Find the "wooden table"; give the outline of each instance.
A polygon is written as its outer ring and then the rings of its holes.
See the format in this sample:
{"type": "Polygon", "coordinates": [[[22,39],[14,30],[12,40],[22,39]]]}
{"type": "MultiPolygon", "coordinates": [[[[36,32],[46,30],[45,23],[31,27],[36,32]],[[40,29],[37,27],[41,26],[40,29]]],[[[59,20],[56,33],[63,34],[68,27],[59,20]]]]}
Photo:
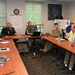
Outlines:
{"type": "Polygon", "coordinates": [[[60,41],[56,40],[57,37],[49,36],[43,36],[44,39],[48,40],[48,41],[57,45],[71,52],[75,54],[75,46],[73,46],[72,47],[71,42],[67,41],[68,40],[60,41]]]}
{"type": "Polygon", "coordinates": [[[19,39],[30,38],[38,38],[42,36],[36,36],[24,35],[12,35],[10,36],[9,36],[2,37],[7,39],[8,38],[15,39],[19,39]]]}
{"type": "Polygon", "coordinates": [[[24,64],[23,63],[21,58],[16,47],[15,46],[15,45],[12,39],[19,39],[32,38],[38,38],[42,36],[32,37],[33,36],[20,35],[14,35],[12,36],[6,36],[2,38],[7,39],[9,39],[7,40],[11,43],[5,44],[0,44],[0,48],[5,48],[5,47],[10,49],[10,51],[4,52],[0,52],[0,55],[5,55],[9,58],[9,62],[8,60],[4,66],[0,66],[0,75],[4,74],[15,71],[15,72],[10,75],[28,75],[28,73],[26,69],[24,64]]]}
{"type": "Polygon", "coordinates": [[[4,66],[0,66],[0,75],[4,74],[15,71],[14,73],[10,74],[11,75],[28,75],[28,73],[26,69],[24,64],[23,63],[21,58],[16,47],[15,46],[15,45],[12,39],[7,40],[11,43],[5,44],[0,44],[0,48],[9,48],[10,50],[11,51],[4,52],[0,52],[0,55],[6,55],[9,59],[4,66]]]}

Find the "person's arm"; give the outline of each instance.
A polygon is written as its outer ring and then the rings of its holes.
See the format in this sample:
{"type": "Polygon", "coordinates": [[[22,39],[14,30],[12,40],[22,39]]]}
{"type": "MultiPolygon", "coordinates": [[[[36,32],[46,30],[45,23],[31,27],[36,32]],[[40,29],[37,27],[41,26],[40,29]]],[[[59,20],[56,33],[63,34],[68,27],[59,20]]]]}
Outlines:
{"type": "Polygon", "coordinates": [[[32,33],[30,33],[27,29],[26,34],[28,35],[32,35],[32,33]]]}
{"type": "Polygon", "coordinates": [[[3,27],[1,33],[1,35],[7,35],[7,28],[3,27]]]}
{"type": "Polygon", "coordinates": [[[71,42],[72,42],[71,45],[74,46],[75,46],[75,36],[74,36],[71,42]]]}
{"type": "Polygon", "coordinates": [[[35,27],[36,32],[38,32],[38,30],[36,26],[35,27]]]}
{"type": "Polygon", "coordinates": [[[4,33],[4,28],[2,28],[1,33],[2,36],[4,33]]]}
{"type": "Polygon", "coordinates": [[[13,34],[16,34],[15,28],[11,28],[13,29],[13,34]]]}

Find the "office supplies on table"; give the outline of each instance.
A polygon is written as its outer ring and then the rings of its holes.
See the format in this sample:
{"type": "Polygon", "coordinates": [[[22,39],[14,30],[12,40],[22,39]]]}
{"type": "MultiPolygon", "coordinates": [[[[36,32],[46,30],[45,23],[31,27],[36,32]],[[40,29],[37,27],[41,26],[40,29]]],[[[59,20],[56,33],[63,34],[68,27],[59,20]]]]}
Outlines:
{"type": "Polygon", "coordinates": [[[1,44],[5,44],[9,43],[9,41],[0,41],[1,44]]]}
{"type": "Polygon", "coordinates": [[[0,52],[10,51],[9,50],[9,48],[0,48],[0,52]]]}
{"type": "Polygon", "coordinates": [[[9,59],[7,56],[3,55],[1,56],[0,57],[0,66],[3,66],[9,59]]]}

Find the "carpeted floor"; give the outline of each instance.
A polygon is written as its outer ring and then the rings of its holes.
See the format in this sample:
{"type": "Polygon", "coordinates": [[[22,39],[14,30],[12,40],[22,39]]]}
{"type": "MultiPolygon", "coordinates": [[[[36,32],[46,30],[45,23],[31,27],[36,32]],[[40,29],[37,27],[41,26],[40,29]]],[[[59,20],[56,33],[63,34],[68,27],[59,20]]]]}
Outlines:
{"type": "MultiPolygon", "coordinates": [[[[31,59],[32,53],[32,51],[28,52],[24,52],[24,54],[20,54],[22,59],[29,74],[30,75],[65,75],[61,72],[63,72],[63,70],[59,70],[60,65],[63,63],[63,61],[61,64],[60,63],[58,67],[57,64],[60,60],[63,60],[63,58],[58,58],[53,61],[55,62],[52,62],[52,59],[55,58],[53,57],[57,55],[57,52],[53,50],[50,51],[46,52],[46,53],[39,51],[36,53],[36,55],[35,59],[31,59]]],[[[75,73],[71,74],[68,75],[75,75],[75,73]]],[[[64,74],[67,75],[69,74],[64,74]]],[[[21,51],[21,48],[20,49],[21,51]]],[[[24,49],[24,48],[23,47],[23,49],[24,49]]]]}

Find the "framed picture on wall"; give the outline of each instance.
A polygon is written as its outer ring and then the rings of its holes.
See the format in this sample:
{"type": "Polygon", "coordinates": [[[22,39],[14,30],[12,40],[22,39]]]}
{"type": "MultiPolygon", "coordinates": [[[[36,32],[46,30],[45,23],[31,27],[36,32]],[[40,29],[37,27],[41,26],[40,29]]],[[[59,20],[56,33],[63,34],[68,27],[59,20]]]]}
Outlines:
{"type": "Polygon", "coordinates": [[[62,4],[48,4],[48,20],[55,20],[57,17],[59,19],[62,15],[62,4]]]}

